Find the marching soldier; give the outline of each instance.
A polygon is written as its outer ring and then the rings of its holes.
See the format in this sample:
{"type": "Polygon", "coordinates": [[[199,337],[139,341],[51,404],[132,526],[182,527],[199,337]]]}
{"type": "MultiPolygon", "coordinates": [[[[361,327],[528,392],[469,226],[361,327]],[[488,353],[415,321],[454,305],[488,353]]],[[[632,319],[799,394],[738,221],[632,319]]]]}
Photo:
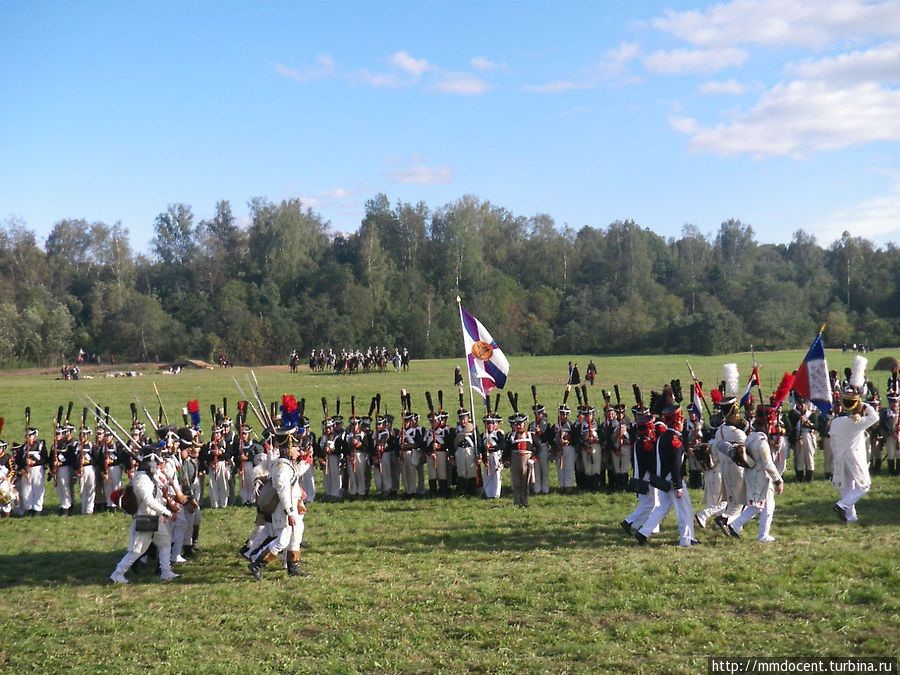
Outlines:
{"type": "Polygon", "coordinates": [[[713,449],[719,453],[717,461],[721,463],[721,472],[727,505],[724,511],[714,517],[718,528],[728,535],[726,525],[740,514],[746,501],[746,488],[744,478],[744,467],[734,461],[734,451],[736,446],[745,447],[749,428],[745,420],[741,417],[738,399],[734,396],[729,396],[720,400],[719,407],[725,422],[717,429],[713,449]]]}
{"type": "Polygon", "coordinates": [[[171,535],[169,529],[159,519],[170,519],[178,509],[177,504],[173,510],[164,500],[164,492],[156,473],[161,471],[162,458],[155,452],[155,446],[146,446],[133,482],[135,496],[137,500],[137,511],[131,522],[128,550],[109,578],[116,583],[128,583],[125,573],[144,553],[152,541],[157,547],[162,580],[171,580],[181,576],[171,571],[171,535]]]}
{"type": "Polygon", "coordinates": [[[660,416],[665,425],[665,429],[657,440],[656,447],[656,470],[653,479],[659,490],[659,503],[653,510],[648,519],[634,535],[640,545],[645,545],[648,538],[674,507],[678,525],[680,547],[689,547],[700,543],[694,536],[694,522],[690,498],[687,487],[683,484],[685,447],[681,438],[684,422],[682,410],[675,400],[671,390],[667,387],[664,391],[665,407],[661,409],[660,416]]]}
{"type": "Polygon", "coordinates": [[[783,490],[783,480],[772,459],[769,437],[778,431],[772,427],[779,425],[777,409],[758,405],[753,423],[753,430],[747,437],[746,451],[752,465],[744,471],[747,499],[746,508],[737,518],[727,524],[728,531],[735,537],[739,537],[741,530],[755,515],[759,514],[758,542],[769,543],[777,541],[769,534],[775,505],[774,499],[776,494],[780,495],[783,490]]]}
{"type": "MultiPolygon", "coordinates": [[[[633,477],[629,484],[629,489],[637,494],[639,505],[620,524],[626,534],[631,535],[632,529],[639,530],[648,519],[655,507],[659,505],[659,496],[657,488],[650,483],[650,478],[656,474],[656,431],[652,417],[642,410],[640,406],[636,406],[634,429],[635,439],[632,445],[632,455],[633,477]]],[[[657,526],[650,534],[654,534],[659,531],[657,526]]]]}
{"type": "Polygon", "coordinates": [[[300,448],[295,442],[294,436],[295,428],[280,428],[276,434],[276,444],[280,452],[280,457],[273,465],[270,476],[277,495],[279,503],[272,514],[272,530],[274,538],[257,556],[249,565],[249,570],[256,580],[261,580],[264,568],[282,552],[286,550],[287,573],[293,577],[306,577],[310,575],[299,571],[300,551],[304,529],[303,517],[306,511],[303,501],[302,488],[300,484],[301,476],[311,467],[312,457],[307,455],[301,459],[300,448]]]}
{"type": "Polygon", "coordinates": [[[878,414],[872,406],[863,403],[858,389],[851,382],[842,392],[842,414],[833,420],[830,427],[834,457],[834,467],[833,486],[840,492],[840,499],[835,503],[833,508],[842,522],[854,522],[858,520],[855,505],[870,489],[871,483],[865,452],[865,430],[879,422],[878,414]]]}

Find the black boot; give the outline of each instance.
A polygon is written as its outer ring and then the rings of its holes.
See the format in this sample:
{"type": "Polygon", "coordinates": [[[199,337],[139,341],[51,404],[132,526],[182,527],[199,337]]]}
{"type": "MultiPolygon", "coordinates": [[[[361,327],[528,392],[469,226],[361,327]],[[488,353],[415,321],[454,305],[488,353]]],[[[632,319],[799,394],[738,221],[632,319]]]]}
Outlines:
{"type": "Polygon", "coordinates": [[[894,460],[889,460],[891,459],[887,460],[888,472],[889,475],[896,475],[896,467],[895,469],[896,461],[894,460]]]}
{"type": "Polygon", "coordinates": [[[873,473],[877,475],[879,475],[881,470],[882,463],[882,459],[878,459],[873,462],[873,473]]]}
{"type": "Polygon", "coordinates": [[[690,474],[689,485],[691,489],[699,489],[701,486],[701,471],[697,470],[690,470],[690,474]]]}
{"type": "Polygon", "coordinates": [[[802,482],[803,480],[803,471],[799,470],[795,470],[796,477],[796,481],[798,482],[802,482]]]}
{"type": "Polygon", "coordinates": [[[429,496],[434,499],[437,495],[437,480],[428,480],[429,488],[429,496]]]}
{"type": "Polygon", "coordinates": [[[287,570],[288,576],[293,577],[298,577],[305,578],[310,576],[310,574],[301,571],[299,562],[288,562],[287,565],[288,566],[287,570]]]}
{"type": "Polygon", "coordinates": [[[805,474],[805,481],[808,482],[812,482],[813,478],[813,472],[811,471],[806,471],[805,474]]]}
{"type": "Polygon", "coordinates": [[[260,554],[252,561],[248,565],[248,569],[257,581],[262,581],[262,574],[269,561],[275,557],[267,551],[260,554]]]}
{"type": "Polygon", "coordinates": [[[445,479],[446,480],[439,480],[438,482],[439,496],[443,499],[449,498],[450,494],[449,481],[445,479]]]}
{"type": "Polygon", "coordinates": [[[199,548],[199,542],[200,524],[193,526],[192,533],[192,546],[195,550],[199,548]]]}

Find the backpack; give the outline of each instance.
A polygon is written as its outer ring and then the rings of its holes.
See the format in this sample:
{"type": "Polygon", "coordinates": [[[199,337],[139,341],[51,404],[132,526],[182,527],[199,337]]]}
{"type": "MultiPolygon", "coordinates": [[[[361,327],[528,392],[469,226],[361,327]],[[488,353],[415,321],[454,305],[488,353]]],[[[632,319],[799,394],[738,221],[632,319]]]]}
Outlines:
{"type": "Polygon", "coordinates": [[[256,500],[258,510],[266,515],[270,515],[275,512],[280,502],[270,475],[266,477],[259,489],[256,500]]]}

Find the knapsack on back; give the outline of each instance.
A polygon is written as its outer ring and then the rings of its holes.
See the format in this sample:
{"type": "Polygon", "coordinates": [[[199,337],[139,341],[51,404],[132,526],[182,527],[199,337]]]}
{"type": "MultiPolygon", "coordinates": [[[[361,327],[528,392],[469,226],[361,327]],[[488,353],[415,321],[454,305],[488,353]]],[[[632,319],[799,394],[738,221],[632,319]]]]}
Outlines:
{"type": "Polygon", "coordinates": [[[258,491],[256,499],[257,506],[259,511],[270,516],[277,508],[279,503],[279,499],[273,483],[270,476],[266,476],[258,491]]]}

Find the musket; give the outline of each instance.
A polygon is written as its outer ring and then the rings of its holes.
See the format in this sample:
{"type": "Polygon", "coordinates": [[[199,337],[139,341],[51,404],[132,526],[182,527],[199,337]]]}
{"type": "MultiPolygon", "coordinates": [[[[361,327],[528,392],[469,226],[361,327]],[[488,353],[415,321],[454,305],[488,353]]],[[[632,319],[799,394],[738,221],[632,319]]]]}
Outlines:
{"type": "MultiPolygon", "coordinates": [[[[59,442],[54,439],[52,450],[53,456],[53,460],[51,466],[50,474],[53,480],[54,485],[57,485],[57,471],[61,464],[59,460],[59,442]]],[[[54,437],[57,429],[62,427],[63,406],[61,404],[58,408],[58,412],[56,418],[56,423],[54,429],[54,437]]]]}
{"type": "Polygon", "coordinates": [[[169,425],[169,421],[164,408],[156,383],[154,381],[153,386],[159,405],[160,410],[162,413],[164,421],[167,426],[169,425]]]}
{"type": "MultiPolygon", "coordinates": [[[[564,471],[564,460],[565,456],[564,449],[564,440],[562,426],[562,415],[558,410],[558,422],[557,429],[559,452],[559,471],[561,475],[564,471]]],[[[563,405],[566,405],[571,389],[571,385],[567,384],[564,391],[563,401],[563,405]]]]}
{"type": "Polygon", "coordinates": [[[84,434],[86,423],[87,411],[87,407],[83,407],[79,431],[79,454],[78,471],[77,475],[80,476],[85,465],[84,458],[84,434]]]}
{"type": "Polygon", "coordinates": [[[368,417],[374,421],[370,429],[372,434],[373,442],[372,446],[374,454],[372,461],[377,465],[379,473],[383,473],[381,465],[381,455],[383,448],[379,452],[379,436],[377,419],[379,415],[378,408],[380,408],[380,394],[372,397],[368,413],[368,417]],[[375,418],[372,417],[373,411],[375,412],[375,418]]]}
{"type": "MultiPolygon", "coordinates": [[[[350,459],[351,471],[355,473],[356,471],[356,451],[359,449],[354,445],[350,450],[350,459]]],[[[351,395],[351,419],[356,418],[355,395],[351,395]]],[[[356,438],[354,433],[354,442],[357,442],[356,438]]]]}
{"type": "Polygon", "coordinates": [[[151,425],[155,432],[158,428],[158,425],[154,421],[151,415],[148,410],[143,404],[139,398],[133,393],[132,395],[137,403],[138,406],[140,406],[151,425]]]}
{"type": "MultiPolygon", "coordinates": [[[[328,434],[323,434],[323,439],[325,442],[323,449],[326,456],[323,458],[325,474],[327,477],[329,473],[328,464],[328,460],[327,455],[329,455],[327,446],[328,442],[325,436],[328,434]]],[[[324,421],[327,422],[329,418],[328,411],[327,399],[324,395],[321,400],[323,411],[324,421]]]]}
{"type": "MultiPolygon", "coordinates": [[[[231,376],[234,382],[245,403],[249,405],[254,415],[263,428],[268,426],[262,416],[254,405],[252,400],[248,400],[247,396],[234,376],[231,376]]],[[[246,410],[244,413],[244,422],[246,422],[246,410]]]]}
{"type": "MultiPolygon", "coordinates": [[[[262,402],[264,400],[260,392],[257,378],[256,377],[255,373],[251,368],[250,374],[252,375],[255,388],[255,392],[257,397],[260,404],[261,410],[265,407],[262,402]]],[[[275,427],[274,424],[273,417],[269,417],[269,428],[274,432],[275,427]]]]}
{"type": "Polygon", "coordinates": [[[432,396],[430,391],[426,390],[425,395],[428,408],[430,412],[429,416],[432,434],[432,446],[431,453],[433,461],[433,465],[435,476],[437,475],[437,437],[435,431],[436,431],[437,417],[435,413],[432,396]]]}
{"type": "Polygon", "coordinates": [[[617,432],[618,440],[618,448],[617,453],[621,455],[624,430],[624,422],[625,418],[624,411],[621,407],[621,400],[619,387],[617,383],[614,386],[614,391],[617,403],[616,404],[616,416],[618,423],[618,428],[617,432]]]}
{"type": "Polygon", "coordinates": [[[121,432],[125,437],[129,437],[128,433],[113,417],[109,415],[108,408],[103,409],[94,401],[88,396],[84,396],[91,405],[97,423],[103,426],[107,432],[111,434],[116,441],[123,447],[124,451],[131,455],[134,459],[138,460],[139,458],[122,439],[115,431],[109,423],[112,422],[121,432]]]}
{"type": "MultiPolygon", "coordinates": [[[[699,387],[699,381],[696,376],[692,368],[687,360],[684,362],[686,363],[693,382],[695,387],[699,387]]],[[[709,417],[713,417],[711,411],[705,398],[701,394],[701,399],[703,403],[709,417]]],[[[693,399],[693,391],[692,393],[692,401],[693,399]]],[[[702,394],[702,388],[701,391],[702,394]]]]}

